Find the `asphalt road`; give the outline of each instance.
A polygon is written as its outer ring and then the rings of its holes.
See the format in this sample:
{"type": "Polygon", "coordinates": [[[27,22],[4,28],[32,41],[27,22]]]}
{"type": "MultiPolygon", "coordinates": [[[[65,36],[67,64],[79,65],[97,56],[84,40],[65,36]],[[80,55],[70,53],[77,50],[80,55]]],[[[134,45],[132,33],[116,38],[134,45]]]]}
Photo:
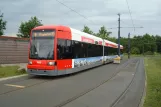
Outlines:
{"type": "MultiPolygon", "coordinates": [[[[135,58],[134,59],[128,60],[125,59],[121,61],[121,64],[109,64],[101,66],[88,70],[78,73],[67,76],[55,77],[46,77],[28,76],[10,80],[0,82],[0,107],[113,107],[111,106],[123,107],[123,105],[127,105],[127,100],[137,98],[138,100],[134,103],[140,103],[140,101],[144,86],[144,74],[142,60],[143,59],[135,58]],[[132,89],[133,94],[129,90],[132,89]],[[126,96],[126,98],[122,96],[126,96]]],[[[133,107],[137,107],[135,104],[133,107]]]]}

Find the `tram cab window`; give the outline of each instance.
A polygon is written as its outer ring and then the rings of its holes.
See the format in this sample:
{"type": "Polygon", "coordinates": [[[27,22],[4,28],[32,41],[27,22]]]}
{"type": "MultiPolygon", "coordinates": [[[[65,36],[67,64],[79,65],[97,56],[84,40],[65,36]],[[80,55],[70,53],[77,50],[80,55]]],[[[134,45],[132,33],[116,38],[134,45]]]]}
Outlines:
{"type": "Polygon", "coordinates": [[[70,40],[58,39],[57,48],[57,59],[72,59],[73,58],[72,47],[72,41],[70,40]]]}

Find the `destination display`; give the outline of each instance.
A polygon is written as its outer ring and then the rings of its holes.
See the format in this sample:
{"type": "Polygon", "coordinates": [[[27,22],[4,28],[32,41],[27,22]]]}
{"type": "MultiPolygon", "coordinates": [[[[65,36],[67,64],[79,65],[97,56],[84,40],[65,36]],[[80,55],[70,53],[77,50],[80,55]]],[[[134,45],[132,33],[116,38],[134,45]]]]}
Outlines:
{"type": "Polygon", "coordinates": [[[43,31],[45,32],[41,31],[43,32],[34,32],[31,34],[35,37],[50,36],[55,36],[55,32],[53,31],[43,31]]]}

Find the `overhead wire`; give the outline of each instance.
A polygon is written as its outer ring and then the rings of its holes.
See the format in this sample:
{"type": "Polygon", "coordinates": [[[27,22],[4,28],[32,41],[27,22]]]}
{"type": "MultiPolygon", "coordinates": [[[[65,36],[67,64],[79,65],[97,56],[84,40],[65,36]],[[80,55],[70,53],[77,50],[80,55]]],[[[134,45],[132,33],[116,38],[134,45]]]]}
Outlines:
{"type": "Polygon", "coordinates": [[[128,9],[131,19],[134,30],[135,33],[135,28],[132,16],[130,8],[128,1],[129,0],[126,0],[127,5],[128,9]]]}
{"type": "Polygon", "coordinates": [[[75,10],[71,8],[62,2],[58,0],[56,0],[56,1],[66,7],[80,16],[92,23],[95,24],[92,20],[90,20],[85,16],[81,14],[75,10]]]}

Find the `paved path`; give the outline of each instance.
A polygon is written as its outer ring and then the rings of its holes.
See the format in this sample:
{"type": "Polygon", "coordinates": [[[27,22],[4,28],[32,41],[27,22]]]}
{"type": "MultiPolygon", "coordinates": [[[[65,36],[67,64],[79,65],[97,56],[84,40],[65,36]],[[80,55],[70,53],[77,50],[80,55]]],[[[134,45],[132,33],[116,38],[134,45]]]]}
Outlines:
{"type": "Polygon", "coordinates": [[[135,58],[130,60],[122,60],[120,65],[116,64],[109,64],[91,69],[80,73],[77,73],[73,75],[57,77],[47,77],[27,76],[19,78],[4,81],[0,81],[0,107],[137,107],[140,102],[142,95],[144,87],[145,77],[143,66],[143,59],[135,58]]]}

